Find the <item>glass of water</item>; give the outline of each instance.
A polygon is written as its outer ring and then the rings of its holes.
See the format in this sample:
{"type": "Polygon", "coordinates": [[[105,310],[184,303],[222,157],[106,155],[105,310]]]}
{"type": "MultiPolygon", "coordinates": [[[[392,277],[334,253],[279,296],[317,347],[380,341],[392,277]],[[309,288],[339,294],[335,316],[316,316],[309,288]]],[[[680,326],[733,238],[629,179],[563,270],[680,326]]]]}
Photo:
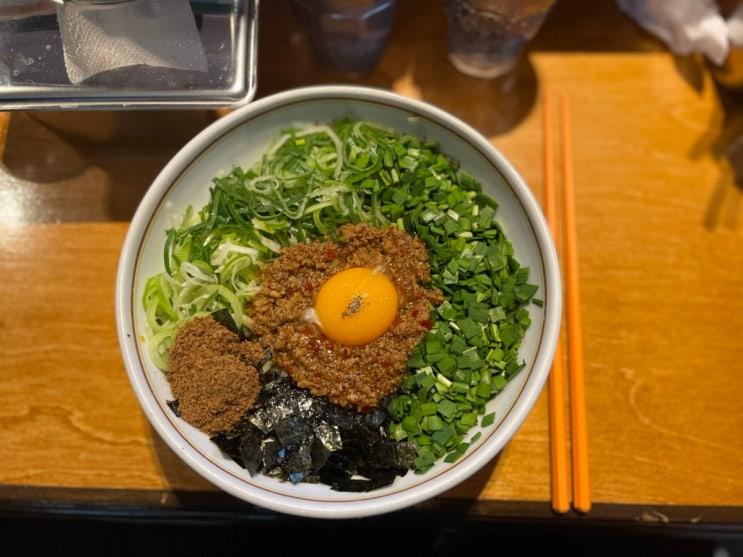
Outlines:
{"type": "Polygon", "coordinates": [[[556,0],[446,0],[448,56],[453,65],[462,73],[481,78],[492,78],[504,75],[516,66],[529,40],[536,35],[554,4],[556,0]]]}

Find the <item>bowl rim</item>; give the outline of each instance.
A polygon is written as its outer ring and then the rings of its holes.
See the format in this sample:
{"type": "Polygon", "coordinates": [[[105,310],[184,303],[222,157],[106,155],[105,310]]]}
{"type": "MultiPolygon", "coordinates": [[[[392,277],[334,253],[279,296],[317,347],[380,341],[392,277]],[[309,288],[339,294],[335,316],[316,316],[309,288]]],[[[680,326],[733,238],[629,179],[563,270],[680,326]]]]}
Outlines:
{"type": "Polygon", "coordinates": [[[133,217],[122,248],[117,274],[115,308],[118,336],[127,374],[137,397],[152,426],[171,449],[194,470],[221,489],[241,499],[268,509],[289,514],[320,518],[348,518],[376,515],[401,509],[431,498],[453,487],[472,475],[500,452],[530,413],[547,379],[558,340],[562,311],[562,289],[558,258],[549,228],[535,196],[511,162],[482,134],[458,118],[431,104],[384,89],[355,85],[314,85],[291,89],[264,97],[228,114],[206,127],[175,154],[153,181],[133,217]],[[437,482],[420,481],[411,487],[391,494],[348,501],[314,501],[303,499],[304,507],[297,507],[298,498],[276,493],[257,493],[252,489],[245,490],[223,474],[223,469],[186,442],[168,420],[161,421],[162,404],[147,383],[146,373],[139,359],[132,306],[137,297],[134,291],[134,272],[140,249],[140,241],[144,238],[159,207],[177,179],[212,143],[256,116],[300,102],[325,101],[331,99],[379,103],[416,114],[463,138],[502,175],[526,215],[535,238],[544,274],[544,317],[537,350],[530,366],[530,375],[499,424],[497,431],[479,451],[473,451],[456,463],[456,474],[444,472],[436,476],[437,482]]]}

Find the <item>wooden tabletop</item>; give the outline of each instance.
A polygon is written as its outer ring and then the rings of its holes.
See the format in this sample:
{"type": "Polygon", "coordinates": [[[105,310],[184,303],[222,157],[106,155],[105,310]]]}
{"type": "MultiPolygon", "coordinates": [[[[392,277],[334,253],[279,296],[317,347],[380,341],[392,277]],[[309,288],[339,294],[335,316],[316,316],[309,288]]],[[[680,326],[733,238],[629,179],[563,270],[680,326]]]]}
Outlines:
{"type": "MultiPolygon", "coordinates": [[[[561,0],[514,75],[501,80],[480,80],[460,74],[447,62],[442,1],[401,0],[390,45],[375,72],[356,79],[337,77],[316,64],[286,0],[275,0],[261,3],[258,97],[299,85],[340,81],[383,87],[433,103],[476,127],[513,162],[540,199],[543,193],[541,95],[565,93],[571,106],[583,325],[592,509],[586,516],[573,513],[562,519],[689,523],[743,523],[743,259],[743,194],[725,154],[743,128],[743,101],[715,85],[708,62],[697,56],[673,57],[664,45],[635,25],[611,2],[561,0]]],[[[130,387],[119,349],[114,318],[115,272],[130,217],[155,174],[185,142],[220,115],[209,111],[93,112],[7,112],[0,117],[0,138],[5,137],[0,168],[0,267],[4,281],[0,301],[0,507],[86,508],[252,512],[201,479],[172,453],[149,425],[130,387]]],[[[548,403],[546,389],[520,430],[499,456],[472,478],[417,510],[458,509],[467,516],[551,518],[548,403]]]]}

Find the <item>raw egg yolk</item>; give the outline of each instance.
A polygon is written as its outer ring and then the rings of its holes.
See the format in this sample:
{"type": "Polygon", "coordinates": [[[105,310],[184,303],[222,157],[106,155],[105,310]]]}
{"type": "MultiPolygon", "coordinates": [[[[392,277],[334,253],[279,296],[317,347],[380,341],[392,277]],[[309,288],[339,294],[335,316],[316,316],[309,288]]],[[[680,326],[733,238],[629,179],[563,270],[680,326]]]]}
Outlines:
{"type": "Polygon", "coordinates": [[[385,275],[375,269],[354,267],[338,272],[326,281],[319,291],[314,306],[315,313],[323,334],[332,340],[345,345],[358,346],[370,343],[384,333],[394,321],[398,307],[398,296],[394,285],[385,275]]]}

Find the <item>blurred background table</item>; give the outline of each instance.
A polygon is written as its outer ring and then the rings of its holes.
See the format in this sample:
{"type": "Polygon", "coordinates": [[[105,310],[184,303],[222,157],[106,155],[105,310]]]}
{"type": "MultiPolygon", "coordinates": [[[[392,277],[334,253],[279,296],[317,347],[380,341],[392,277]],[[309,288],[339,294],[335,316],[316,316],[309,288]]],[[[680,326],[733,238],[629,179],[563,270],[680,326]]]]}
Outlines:
{"type": "MultiPolygon", "coordinates": [[[[561,0],[515,73],[504,80],[480,80],[457,73],[447,60],[442,0],[401,0],[389,47],[374,73],[354,79],[339,77],[317,66],[287,0],[273,0],[260,5],[258,97],[306,84],[345,82],[383,87],[436,104],[477,128],[512,161],[541,199],[543,178],[540,97],[546,90],[567,94],[572,109],[592,501],[591,513],[555,517],[550,508],[549,428],[546,391],[512,442],[493,462],[461,486],[402,515],[490,519],[736,527],[743,524],[743,412],[740,393],[743,362],[743,194],[725,152],[743,129],[743,101],[715,85],[708,62],[698,57],[675,57],[609,2],[561,0]]],[[[219,492],[196,475],[172,453],[149,426],[129,386],[116,338],[113,301],[116,266],[130,217],[155,174],[179,148],[220,114],[198,111],[13,112],[0,115],[0,266],[4,280],[0,302],[0,509],[9,512],[102,513],[141,516],[268,516],[219,492]]]]}

